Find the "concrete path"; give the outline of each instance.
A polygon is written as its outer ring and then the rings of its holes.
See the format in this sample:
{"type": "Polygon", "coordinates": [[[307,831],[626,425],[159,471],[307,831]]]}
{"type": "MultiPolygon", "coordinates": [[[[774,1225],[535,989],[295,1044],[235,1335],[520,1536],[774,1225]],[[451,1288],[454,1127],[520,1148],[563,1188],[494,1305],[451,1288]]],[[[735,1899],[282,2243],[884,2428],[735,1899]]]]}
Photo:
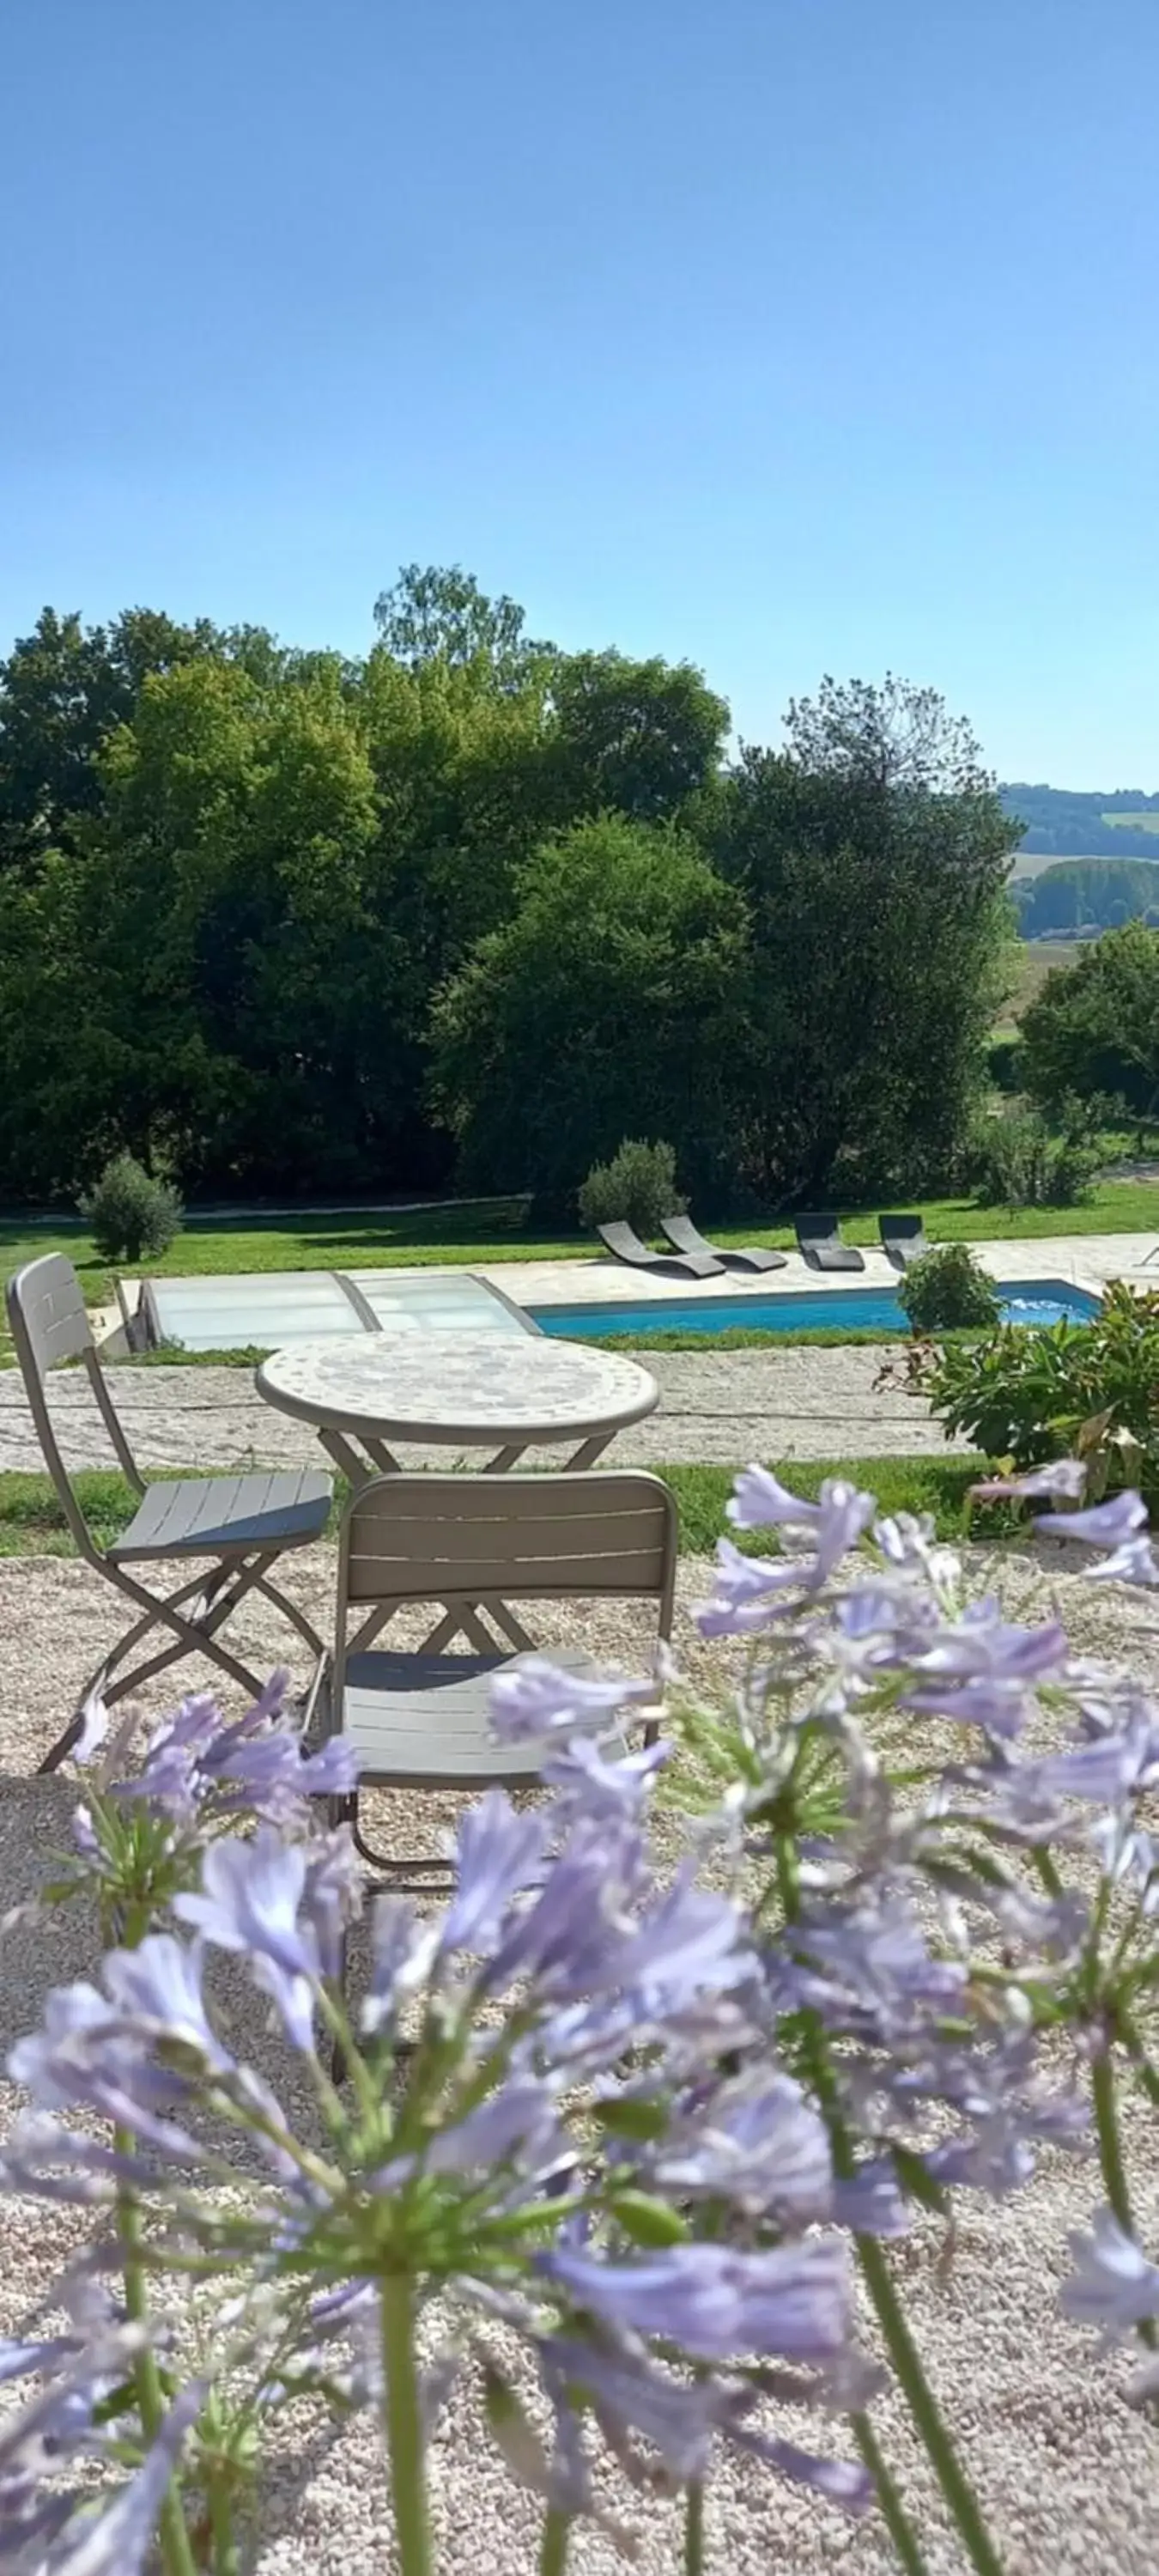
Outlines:
{"type": "MultiPolygon", "coordinates": [[[[755,1275],[734,1271],[702,1281],[688,1280],[676,1272],[664,1274],[633,1270],[609,1257],[466,1265],[524,1305],[695,1303],[722,1297],[769,1299],[814,1292],[839,1297],[867,1289],[896,1289],[899,1275],[880,1250],[864,1248],[864,1270],[851,1273],[818,1273],[794,1251],[779,1271],[755,1275]]],[[[1059,1280],[1099,1290],[1112,1278],[1131,1277],[1140,1285],[1159,1286],[1159,1258],[1148,1264],[1148,1256],[1159,1252],[1159,1193],[1156,1189],[1156,1231],[1151,1234],[1064,1234],[1036,1239],[1007,1238],[976,1242],[970,1247],[997,1280],[1059,1280]]]]}
{"type": "MultiPolygon", "coordinates": [[[[886,1349],[871,1346],[797,1348],[640,1355],[662,1387],[657,1414],[619,1435],[608,1458],[633,1463],[943,1453],[946,1445],[924,1402],[898,1389],[874,1390],[886,1349]]],[[[115,1398],[140,1464],[149,1468],[308,1463],[319,1455],[310,1428],[275,1412],[255,1393],[250,1371],[230,1368],[121,1370],[112,1372],[115,1398]]],[[[66,1371],[53,1382],[54,1408],[66,1453],[75,1466],[102,1466],[114,1463],[82,1375],[66,1371]]],[[[19,1374],[11,1370],[0,1373],[0,1469],[35,1469],[42,1463],[19,1374]]],[[[447,1465],[454,1454],[445,1450],[409,1453],[417,1462],[447,1465]]],[[[553,1453],[532,1453],[551,1463],[553,1453]]]]}

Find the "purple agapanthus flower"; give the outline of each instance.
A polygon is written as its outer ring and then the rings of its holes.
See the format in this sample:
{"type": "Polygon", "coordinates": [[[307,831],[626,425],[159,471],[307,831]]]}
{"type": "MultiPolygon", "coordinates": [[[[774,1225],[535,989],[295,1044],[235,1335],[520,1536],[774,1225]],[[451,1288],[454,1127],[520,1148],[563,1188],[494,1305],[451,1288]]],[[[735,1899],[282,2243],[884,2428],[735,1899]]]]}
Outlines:
{"type": "Polygon", "coordinates": [[[108,2507],[93,2514],[79,2509],[43,2566],[43,2576],[140,2576],[149,2557],[159,2512],[185,2439],[200,2411],[206,2392],[204,2385],[194,2382],[175,2399],[139,2470],[108,2507]]]}
{"type": "Polygon", "coordinates": [[[1115,1549],[1111,1555],[1086,1571],[1089,1580],[1120,1581],[1144,1587],[1159,1585],[1159,1556],[1150,1537],[1141,1533],[1115,1549]]]}
{"type": "Polygon", "coordinates": [[[646,2163],[649,2185],[680,2200],[712,2196],[754,2215],[774,2211],[781,2220],[805,2225],[829,2215],[832,2191],[832,2166],[828,2132],[792,2078],[756,2066],[682,2112],[678,2105],[646,2163]]]}
{"type": "Polygon", "coordinates": [[[1147,1507],[1137,1492],[1125,1491],[1092,1507],[1069,1512],[1036,1516],[1033,1526],[1036,1530],[1056,1538],[1079,1540],[1089,1544],[1114,1548],[1129,1542],[1147,1523],[1147,1507]]]}
{"type": "Polygon", "coordinates": [[[1044,1498],[1077,1501],[1085,1491],[1088,1472],[1086,1464],[1077,1458],[1070,1457],[1046,1463],[1010,1478],[999,1477],[982,1480],[970,1488],[971,1497],[976,1499],[1017,1500],[1044,1498]]]}
{"type": "Polygon", "coordinates": [[[446,1954],[460,1949],[486,1956],[494,1946],[516,1896],[539,1882],[548,1836],[548,1820],[542,1811],[518,1812],[505,1790],[492,1789],[466,1811],[459,1829],[456,1854],[456,1887],[442,1922],[438,1948],[446,1954]]]}
{"type": "Polygon", "coordinates": [[[658,1773],[670,1761],[674,1747],[662,1741],[634,1753],[608,1759],[594,1738],[577,1734],[549,1755],[540,1769],[544,1784],[555,1792],[561,1811],[569,1815],[581,1814],[598,1821],[638,1820],[658,1773]]]}
{"type": "Polygon", "coordinates": [[[655,1681],[602,1675],[586,1670],[569,1670],[540,1655],[526,1655],[496,1674],[491,1681],[490,1704],[492,1727],[498,1741],[512,1743],[533,1741],[582,1726],[605,1728],[619,1710],[633,1705],[655,1703],[657,1696],[655,1681]]]}
{"type": "Polygon", "coordinates": [[[736,1478],[732,1495],[725,1507],[727,1518],[737,1527],[747,1529],[772,1526],[809,1530],[821,1520],[821,1507],[795,1496],[783,1487],[772,1471],[758,1464],[752,1464],[736,1478]]]}
{"type": "Polygon", "coordinates": [[[1073,2231],[1068,2239],[1076,2265],[1060,2296],[1064,2312],[1078,2323],[1097,2327],[1106,2343],[1122,2338],[1146,2319],[1159,2316],[1159,2267],[1149,2261],[1106,2206],[1095,2214],[1090,2231],[1073,2231]]]}
{"type": "Polygon", "coordinates": [[[850,2293],[845,2250],[839,2238],[816,2236],[797,2244],[751,2253],[712,2243],[681,2244],[636,2260],[615,2263],[584,2254],[558,2251],[540,2257],[542,2271],[583,2310],[602,2320],[616,2332],[664,2337],[697,2359],[724,2362],[766,2353],[820,2366],[837,2358],[850,2340],[850,2293]]]}
{"type": "Polygon", "coordinates": [[[291,2042],[306,2053],[313,2049],[315,1996],[321,1968],[317,1938],[311,1926],[298,1921],[306,1885],[307,1855],[301,1844],[287,1843],[270,1827],[261,1827],[251,1841],[231,1836],[210,1844],[204,1855],[201,1892],[177,1895],[173,1910],[197,1929],[209,1944],[246,1956],[256,1983],[273,1999],[291,2042]]]}
{"type": "Polygon", "coordinates": [[[388,1893],[378,1896],[371,1911],[371,1973],[360,2008],[359,2025],[364,2034],[372,2037],[395,2027],[404,2001],[425,1983],[438,1949],[439,1937],[437,1927],[421,1924],[410,1897],[388,1893]]]}
{"type": "Polygon", "coordinates": [[[227,2071],[232,2064],[209,2023],[201,1989],[202,1952],[200,1943],[184,1944],[168,1933],[149,1934],[136,1948],[110,1952],[103,1965],[104,1982],[114,2012],[125,2024],[150,2027],[167,2042],[193,2051],[214,2071],[227,2071]]]}

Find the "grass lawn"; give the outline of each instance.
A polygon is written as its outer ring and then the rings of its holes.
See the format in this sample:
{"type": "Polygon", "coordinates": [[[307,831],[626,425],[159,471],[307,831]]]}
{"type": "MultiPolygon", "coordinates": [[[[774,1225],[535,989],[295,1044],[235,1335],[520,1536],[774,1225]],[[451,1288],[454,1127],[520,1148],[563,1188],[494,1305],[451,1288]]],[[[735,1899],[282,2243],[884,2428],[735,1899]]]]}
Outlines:
{"type": "MultiPolygon", "coordinates": [[[[190,1221],[157,1268],[167,1276],[476,1263],[584,1258],[592,1253],[591,1239],[579,1234],[547,1236],[526,1231],[526,1201],[514,1199],[390,1216],[372,1212],[273,1220],[260,1227],[253,1219],[190,1221]]],[[[1111,1179],[1098,1185],[1087,1204],[1075,1208],[1017,1210],[980,1206],[965,1198],[924,1201],[927,1229],[934,1240],[1032,1239],[1061,1234],[1159,1232],[1159,1183],[1111,1179]]],[[[77,1266],[88,1302],[101,1302],[111,1295],[111,1274],[79,1220],[33,1227],[16,1216],[0,1221],[0,1265],[5,1275],[42,1252],[64,1250],[77,1266]]],[[[710,1229],[726,1248],[752,1242],[788,1249],[796,1242],[791,1224],[744,1221],[710,1229]]],[[[877,1242],[876,1210],[845,1214],[842,1227],[849,1241],[867,1246],[877,1242]]]]}
{"type": "MultiPolygon", "coordinates": [[[[875,1494],[883,1512],[932,1513],[940,1539],[956,1542],[972,1534],[989,1537],[1011,1536],[1019,1523],[1012,1506],[984,1506],[970,1511],[969,1488],[989,1470],[982,1458],[891,1457],[875,1459],[788,1462],[775,1467],[783,1482],[806,1501],[816,1499],[823,1478],[840,1474],[875,1494]]],[[[49,1478],[43,1474],[5,1470],[0,1475],[0,1556],[73,1555],[75,1551],[49,1478]]],[[[729,1465],[681,1463],[656,1469],[676,1495],[680,1510],[682,1554],[708,1554],[728,1527],[724,1509],[738,1468],[729,1465]]],[[[74,1480],[93,1535],[106,1546],[128,1525],[136,1500],[126,1480],[114,1471],[86,1470],[74,1480]]],[[[758,1555],[768,1544],[765,1533],[737,1533],[739,1545],[758,1555]]],[[[346,1496],[339,1478],[334,1523],[346,1496]]],[[[213,1468],[202,1467],[187,1473],[210,1474],[213,1468]]]]}

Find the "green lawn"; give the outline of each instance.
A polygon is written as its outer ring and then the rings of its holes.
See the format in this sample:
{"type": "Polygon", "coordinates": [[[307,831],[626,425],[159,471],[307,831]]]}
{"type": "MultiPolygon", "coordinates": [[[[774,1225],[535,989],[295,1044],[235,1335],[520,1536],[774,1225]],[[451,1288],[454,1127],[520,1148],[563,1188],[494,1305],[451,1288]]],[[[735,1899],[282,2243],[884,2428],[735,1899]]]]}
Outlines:
{"type": "MultiPolygon", "coordinates": [[[[971,1514],[968,1498],[970,1485],[988,1471],[981,1458],[936,1457],[784,1462],[776,1470],[790,1489],[806,1499],[815,1499],[825,1476],[842,1474],[875,1494],[884,1512],[933,1513],[939,1537],[952,1542],[968,1535],[1008,1536],[1017,1525],[1011,1506],[985,1506],[971,1514]]],[[[0,1556],[73,1555],[75,1551],[49,1478],[44,1474],[0,1471],[0,1556]]],[[[656,1469],[678,1497],[682,1553],[707,1554],[728,1527],[724,1509],[738,1468],[729,1464],[679,1464],[656,1469]]],[[[81,1470],[74,1481],[93,1534],[100,1545],[108,1545],[126,1527],[136,1503],[126,1480],[112,1470],[81,1470]]],[[[741,1545],[758,1554],[767,1543],[763,1532],[739,1534],[741,1545]]],[[[339,1478],[334,1523],[346,1490],[339,1478]]],[[[203,1466],[192,1473],[209,1474],[214,1470],[203,1466]]]]}
{"type": "MultiPolygon", "coordinates": [[[[514,1199],[400,1215],[303,1216],[256,1225],[253,1220],[189,1222],[157,1268],[167,1275],[361,1268],[585,1258],[594,1248],[582,1234],[543,1236],[526,1231],[526,1201],[514,1199]]],[[[1100,1183],[1088,1204],[1075,1208],[1020,1210],[982,1208],[965,1198],[924,1201],[927,1228],[934,1239],[1036,1238],[1064,1233],[1159,1232],[1159,1184],[1117,1180],[1100,1183]]],[[[89,1302],[99,1302],[111,1294],[110,1275],[79,1220],[32,1228],[18,1217],[0,1221],[0,1267],[6,1273],[49,1249],[65,1251],[77,1266],[89,1302]]],[[[740,1222],[710,1229],[725,1247],[756,1243],[790,1249],[795,1240],[791,1224],[740,1222]]],[[[875,1211],[849,1213],[842,1219],[847,1240],[864,1245],[877,1242],[875,1211]]]]}

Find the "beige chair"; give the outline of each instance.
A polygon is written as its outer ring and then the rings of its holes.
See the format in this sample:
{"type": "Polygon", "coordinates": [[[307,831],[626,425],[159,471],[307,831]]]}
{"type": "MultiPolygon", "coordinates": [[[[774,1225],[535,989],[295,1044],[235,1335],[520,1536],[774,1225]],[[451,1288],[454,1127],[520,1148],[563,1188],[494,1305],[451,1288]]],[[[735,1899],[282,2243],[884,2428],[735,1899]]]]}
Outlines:
{"type": "Polygon", "coordinates": [[[284,1551],[306,1545],[323,1536],[334,1495],[330,1475],[314,1470],[163,1480],[147,1487],[137,1467],[95,1348],[79,1283],[70,1261],[54,1253],[25,1266],[7,1283],[6,1300],[10,1328],[42,1452],[79,1552],[142,1613],[85,1686],[76,1713],[38,1769],[49,1772],[63,1760],[79,1734],[85,1703],[97,1692],[110,1706],[169,1665],[193,1653],[202,1654],[256,1698],[264,1684],[218,1640],[218,1633],[245,1595],[254,1590],[276,1605],[309,1646],[316,1661],[324,1656],[323,1643],[301,1610],[268,1579],[270,1568],[284,1551]],[[131,1524],[117,1541],[104,1550],[93,1539],[60,1449],[49,1404],[47,1382],[51,1370],[69,1360],[81,1360],[119,1465],[141,1500],[131,1524]],[[157,1595],[136,1579],[129,1567],[184,1559],[212,1560],[212,1572],[202,1571],[168,1596],[157,1595]],[[123,1660],[157,1627],[168,1631],[173,1642],[122,1672],[123,1660]]]}
{"type": "MultiPolygon", "coordinates": [[[[528,1653],[541,1651],[574,1672],[598,1669],[585,1654],[536,1646],[511,1603],[638,1598],[656,1603],[658,1637],[670,1635],[678,1544],[676,1501],[660,1479],[647,1473],[601,1471],[485,1477],[400,1473],[363,1486],[345,1514],[340,1547],[334,1667],[318,1705],[323,1733],[343,1732],[360,1755],[362,1787],[466,1789],[534,1784],[545,1749],[542,1743],[500,1745],[492,1739],[489,1721],[490,1679],[528,1653]],[[441,1614],[420,1649],[408,1652],[377,1651],[374,1642],[401,1607],[436,1604],[441,1614]],[[448,1651],[461,1638],[470,1652],[448,1651]]],[[[446,1871],[442,1859],[399,1860],[374,1851],[361,1834],[357,1797],[335,1803],[335,1817],[350,1820],[359,1853],[396,1886],[446,1871]]]]}

